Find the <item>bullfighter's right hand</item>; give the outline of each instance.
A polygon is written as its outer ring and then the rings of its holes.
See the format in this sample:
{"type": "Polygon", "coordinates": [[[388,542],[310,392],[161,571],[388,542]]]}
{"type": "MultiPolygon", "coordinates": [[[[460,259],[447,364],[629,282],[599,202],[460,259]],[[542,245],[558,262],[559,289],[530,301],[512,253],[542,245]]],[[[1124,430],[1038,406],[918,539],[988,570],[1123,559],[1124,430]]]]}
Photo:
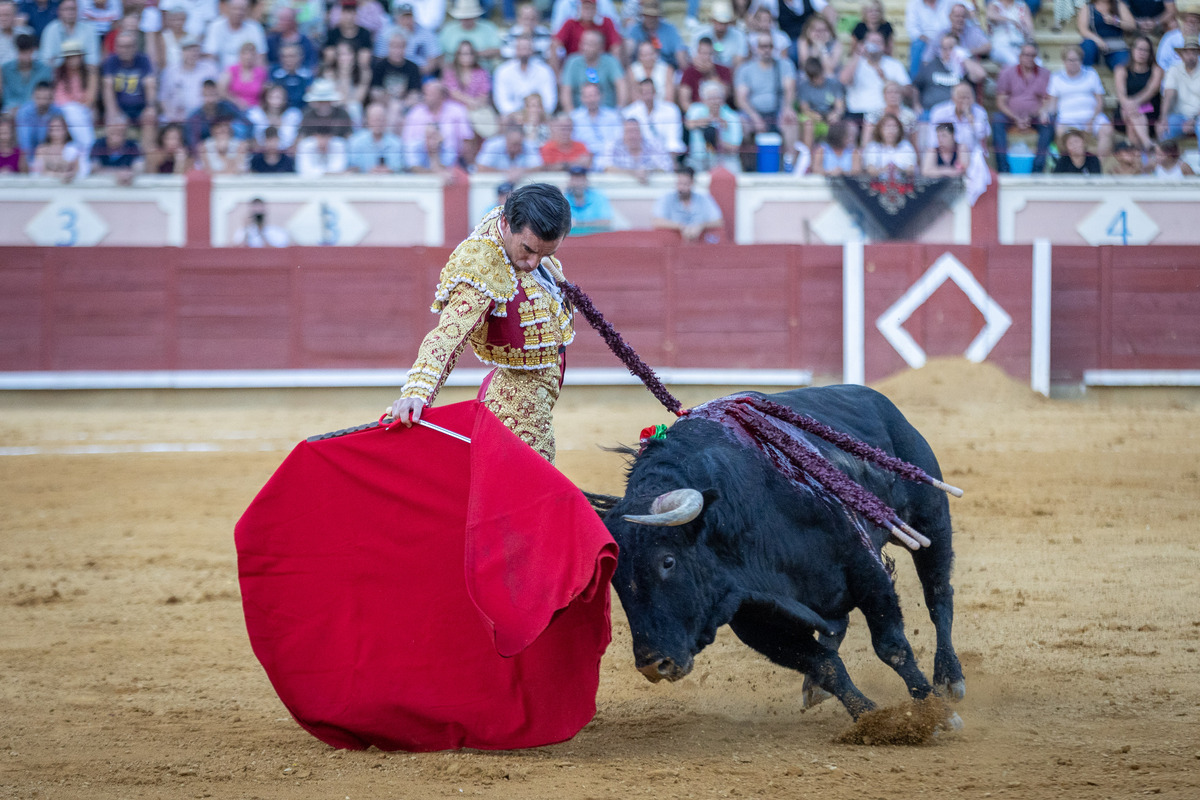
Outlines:
{"type": "Polygon", "coordinates": [[[390,415],[394,420],[402,422],[407,427],[411,427],[415,423],[419,421],[425,404],[420,398],[400,398],[393,403],[390,410],[390,415]]]}

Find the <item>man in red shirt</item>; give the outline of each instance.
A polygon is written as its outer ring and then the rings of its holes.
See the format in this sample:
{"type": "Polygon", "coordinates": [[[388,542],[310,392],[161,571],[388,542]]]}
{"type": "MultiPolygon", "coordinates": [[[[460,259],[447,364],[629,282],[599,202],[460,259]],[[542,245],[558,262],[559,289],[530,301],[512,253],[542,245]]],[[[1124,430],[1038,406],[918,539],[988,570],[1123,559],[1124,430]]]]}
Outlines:
{"type": "Polygon", "coordinates": [[[682,111],[686,113],[692,102],[700,100],[699,91],[700,84],[708,80],[717,80],[727,87],[726,96],[732,98],[734,94],[733,75],[728,67],[715,63],[714,58],[714,44],[710,38],[702,37],[696,44],[692,62],[682,73],[678,89],[678,103],[682,111]]]}
{"type": "Polygon", "coordinates": [[[1054,127],[1044,112],[1048,100],[1047,87],[1050,75],[1049,70],[1037,64],[1038,46],[1028,42],[1021,48],[1018,63],[1002,70],[997,77],[996,90],[996,110],[992,115],[993,142],[997,161],[997,170],[1002,173],[1009,173],[1007,136],[1009,129],[1023,133],[1035,129],[1037,134],[1036,154],[1032,169],[1034,174],[1040,174],[1044,169],[1049,146],[1054,136],[1054,127]]]}
{"type": "Polygon", "coordinates": [[[579,51],[583,33],[589,30],[599,30],[605,38],[605,50],[620,59],[621,55],[622,38],[611,18],[598,16],[596,0],[580,0],[580,12],[578,18],[568,20],[554,36],[565,50],[567,56],[579,51]]]}
{"type": "Polygon", "coordinates": [[[584,143],[573,139],[573,121],[568,113],[558,113],[551,122],[550,129],[551,136],[540,150],[544,170],[568,170],[572,167],[590,168],[593,156],[584,143]]]}

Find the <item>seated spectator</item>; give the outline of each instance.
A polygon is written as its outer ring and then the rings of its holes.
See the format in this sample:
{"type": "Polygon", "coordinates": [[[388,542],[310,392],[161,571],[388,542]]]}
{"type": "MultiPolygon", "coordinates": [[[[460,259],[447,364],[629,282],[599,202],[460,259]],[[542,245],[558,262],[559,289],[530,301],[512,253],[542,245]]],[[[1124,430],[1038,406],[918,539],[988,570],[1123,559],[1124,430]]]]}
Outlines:
{"type": "MultiPolygon", "coordinates": [[[[682,73],[676,92],[680,109],[689,109],[693,102],[699,101],[699,88],[703,82],[715,80],[726,86],[726,98],[734,96],[733,74],[728,66],[714,62],[714,42],[707,37],[701,37],[694,46],[691,63],[682,73]]],[[[743,59],[739,56],[736,62],[740,65],[743,59]]]]}
{"type": "Polygon", "coordinates": [[[1168,139],[1158,143],[1155,149],[1155,164],[1152,175],[1157,178],[1167,180],[1175,180],[1196,175],[1189,165],[1181,160],[1178,142],[1174,139],[1168,139]]]}
{"type": "MultiPolygon", "coordinates": [[[[557,78],[553,69],[535,53],[533,39],[527,35],[517,39],[514,45],[516,55],[497,67],[492,84],[492,98],[496,109],[501,116],[508,116],[521,111],[528,97],[533,94],[539,97],[546,115],[552,113],[558,102],[557,78]]],[[[521,8],[532,7],[527,4],[521,8]]]]}
{"type": "Polygon", "coordinates": [[[873,177],[889,170],[894,170],[908,176],[915,175],[917,168],[917,154],[912,144],[903,138],[903,129],[899,119],[891,115],[884,115],[875,129],[874,137],[862,150],[862,170],[873,177]]]}
{"type": "Polygon", "coordinates": [[[435,125],[431,125],[426,128],[423,138],[419,141],[405,142],[405,163],[408,171],[415,173],[430,173],[450,177],[452,168],[463,165],[461,157],[447,146],[439,128],[435,125]]]}
{"type": "Polygon", "coordinates": [[[27,168],[26,159],[26,153],[21,150],[17,141],[14,120],[9,114],[0,114],[0,174],[17,174],[26,172],[27,168]]]}
{"type": "Polygon", "coordinates": [[[295,159],[288,153],[283,151],[279,132],[274,126],[268,126],[264,132],[259,146],[251,157],[249,164],[249,172],[256,174],[291,174],[296,172],[295,159]]]}
{"type": "Polygon", "coordinates": [[[884,106],[877,111],[873,111],[864,115],[861,137],[861,141],[870,141],[873,137],[875,129],[880,119],[887,113],[897,117],[901,122],[904,132],[904,137],[916,146],[918,145],[917,137],[919,125],[918,115],[913,109],[904,104],[905,88],[894,82],[890,81],[883,87],[884,106]]]}
{"type": "Polygon", "coordinates": [[[39,40],[47,26],[57,18],[58,3],[53,0],[17,0],[17,12],[19,17],[23,18],[24,24],[32,28],[35,39],[39,40]]]}
{"type": "Polygon", "coordinates": [[[442,52],[449,54],[457,53],[460,42],[465,40],[470,41],[477,54],[481,65],[488,70],[493,70],[500,56],[501,35],[496,25],[488,20],[482,18],[484,11],[477,0],[454,0],[449,13],[451,20],[442,26],[439,36],[439,42],[442,52]]]}
{"type": "Polygon", "coordinates": [[[653,225],[657,229],[678,231],[684,241],[714,241],[725,226],[720,208],[709,194],[694,190],[694,169],[684,166],[676,169],[676,189],[660,198],[655,207],[653,225]]]}
{"type": "Polygon", "coordinates": [[[585,83],[581,90],[581,104],[570,112],[576,137],[596,156],[603,153],[622,138],[623,117],[616,109],[602,105],[602,91],[598,83],[585,83]]]}
{"type": "Polygon", "coordinates": [[[31,27],[24,24],[18,24],[16,3],[12,0],[0,0],[0,64],[4,64],[16,58],[18,50],[16,38],[22,35],[27,35],[36,42],[36,35],[31,27]]]}
{"type": "Polygon", "coordinates": [[[672,103],[660,102],[657,98],[654,82],[648,77],[637,86],[639,98],[624,108],[622,112],[624,117],[638,120],[645,135],[657,139],[661,148],[674,155],[683,154],[687,149],[682,139],[682,119],[679,107],[672,103]]]}
{"type": "Polygon", "coordinates": [[[406,56],[407,41],[404,31],[394,28],[390,34],[386,57],[374,59],[369,94],[372,103],[385,103],[389,108],[389,117],[403,116],[419,99],[422,76],[418,66],[406,56]]]}
{"type": "MultiPolygon", "coordinates": [[[[832,78],[826,70],[823,62],[819,58],[809,57],[804,64],[804,75],[797,87],[797,94],[800,110],[800,137],[807,148],[812,149],[815,139],[824,137],[830,125],[843,118],[845,113],[845,94],[843,86],[832,78]]],[[[897,95],[899,87],[895,84],[889,84],[897,87],[897,95]]]]}
{"type": "Polygon", "coordinates": [[[106,120],[104,136],[94,143],[90,152],[91,174],[105,174],[112,175],[120,185],[128,185],[132,182],[135,172],[141,170],[143,166],[142,152],[136,141],[128,139],[129,121],[119,112],[112,112],[106,120]]]}
{"type": "Polygon", "coordinates": [[[248,150],[246,142],[234,136],[232,122],[229,117],[219,117],[210,125],[210,136],[203,141],[199,149],[200,162],[205,170],[214,175],[236,175],[245,172],[248,150]]]}
{"type": "Polygon", "coordinates": [[[1014,66],[1019,58],[1021,48],[1034,37],[1034,25],[1030,7],[1022,0],[990,0],[987,6],[988,33],[992,45],[989,55],[990,59],[1002,67],[1014,66]]]}
{"type": "Polygon", "coordinates": [[[565,194],[571,209],[571,234],[577,236],[609,231],[613,229],[613,211],[610,203],[603,193],[589,185],[587,167],[578,165],[570,167],[565,194]]]}
{"type": "Polygon", "coordinates": [[[1200,3],[1193,1],[1180,10],[1178,18],[1178,27],[1164,34],[1159,42],[1155,60],[1165,73],[1171,66],[1180,61],[1180,57],[1176,48],[1183,43],[1184,39],[1200,36],[1200,3]]]}
{"type": "Polygon", "coordinates": [[[540,149],[550,138],[550,117],[546,112],[539,95],[531,94],[526,97],[524,106],[516,113],[509,116],[521,125],[526,139],[540,149]]]}
{"type": "Polygon", "coordinates": [[[104,60],[101,70],[104,107],[107,114],[119,111],[133,123],[141,126],[149,132],[152,140],[157,123],[157,78],[149,58],[138,49],[139,43],[137,35],[124,30],[117,37],[116,52],[104,60]]]}
{"type": "Polygon", "coordinates": [[[322,45],[322,66],[331,66],[336,63],[338,44],[344,42],[348,44],[354,61],[360,68],[369,70],[372,48],[372,36],[370,31],[358,23],[356,15],[357,5],[356,0],[342,0],[341,8],[349,13],[340,14],[337,23],[331,26],[322,45]]]}
{"type": "MultiPolygon", "coordinates": [[[[664,19],[660,0],[641,0],[641,21],[630,30],[626,50],[631,57],[639,44],[645,41],[651,42],[661,58],[676,70],[681,70],[687,67],[689,57],[686,45],[674,25],[664,19]]],[[[821,0],[810,0],[815,3],[821,0]]]]}
{"type": "Polygon", "coordinates": [[[1123,176],[1142,176],[1146,172],[1141,151],[1129,142],[1121,141],[1114,146],[1113,155],[1115,160],[1115,164],[1108,174],[1123,176]]]}
{"type": "MultiPolygon", "coordinates": [[[[844,60],[844,51],[832,25],[822,16],[814,14],[809,16],[801,37],[796,43],[796,64],[802,65],[810,58],[818,58],[821,62],[825,72],[831,75],[837,74],[844,60]]],[[[885,52],[887,52],[886,37],[885,39],[885,52]]]]}
{"type": "MultiPolygon", "coordinates": [[[[15,109],[31,100],[34,87],[41,82],[55,83],[54,73],[48,65],[38,60],[36,42],[32,34],[24,33],[17,36],[15,42],[15,58],[0,64],[0,87],[3,99],[0,105],[4,113],[12,113],[15,109]]],[[[93,101],[95,97],[95,71],[83,75],[90,74],[93,80],[93,101]]],[[[79,48],[80,56],[76,59],[82,66],[82,49],[79,48]]]]}
{"type": "Polygon", "coordinates": [[[267,128],[274,128],[284,150],[291,150],[297,139],[304,114],[298,109],[289,107],[287,91],[281,86],[276,84],[267,84],[262,90],[259,101],[249,109],[246,116],[253,130],[253,139],[262,146],[267,128]]]}
{"type": "Polygon", "coordinates": [[[192,158],[185,142],[183,126],[178,123],[169,123],[160,129],[154,147],[147,152],[145,158],[145,173],[151,174],[165,175],[186,173],[192,167],[192,158]]]}
{"type": "Polygon", "coordinates": [[[598,31],[587,31],[583,34],[580,51],[566,58],[560,80],[559,101],[564,111],[570,112],[580,104],[580,91],[584,84],[598,84],[601,89],[601,104],[611,108],[627,105],[628,94],[622,68],[617,59],[603,50],[603,38],[598,31]]]}
{"type": "Polygon", "coordinates": [[[1060,154],[1052,173],[1059,174],[1099,175],[1103,172],[1098,156],[1087,152],[1085,133],[1077,129],[1070,129],[1063,134],[1060,147],[1060,154]]]}
{"type": "Polygon", "coordinates": [[[781,58],[790,58],[789,51],[793,41],[776,25],[775,12],[763,4],[758,4],[750,14],[746,24],[746,48],[742,55],[742,62],[755,58],[756,42],[756,35],[765,34],[771,37],[774,55],[781,58]]]}
{"type": "Polygon", "coordinates": [[[1129,8],[1136,23],[1138,32],[1143,36],[1160,35],[1176,27],[1177,15],[1176,3],[1172,0],[1129,0],[1129,8]]]}
{"type": "Polygon", "coordinates": [[[57,18],[46,26],[40,35],[40,45],[39,60],[52,67],[57,67],[62,59],[62,47],[65,42],[72,41],[77,42],[84,50],[84,61],[90,67],[100,68],[101,54],[99,43],[99,35],[91,24],[80,19],[78,13],[78,0],[60,0],[57,10],[57,18]]]}
{"type": "Polygon", "coordinates": [[[1176,139],[1182,136],[1195,136],[1198,130],[1197,123],[1200,116],[1200,39],[1194,37],[1184,40],[1177,50],[1182,60],[1167,70],[1163,82],[1163,93],[1162,108],[1166,118],[1164,137],[1160,123],[1160,138],[1176,139]]]}
{"type": "Polygon", "coordinates": [[[631,175],[642,183],[646,183],[652,172],[669,172],[672,167],[672,159],[655,138],[645,136],[639,123],[634,119],[626,119],[623,123],[622,138],[613,143],[601,156],[596,159],[597,169],[610,173],[631,175]]]}
{"type": "Polygon", "coordinates": [[[890,81],[906,87],[912,83],[908,73],[900,62],[885,54],[882,35],[878,33],[868,33],[863,42],[856,45],[841,71],[839,80],[846,88],[847,118],[856,123],[862,123],[865,114],[875,111],[881,111],[885,105],[883,90],[886,83],[890,81]]]}
{"type": "Polygon", "coordinates": [[[924,177],[962,177],[966,171],[970,158],[968,150],[959,146],[955,139],[955,126],[951,123],[938,123],[935,128],[936,146],[932,149],[926,151],[922,157],[921,172],[924,177]]]}
{"type": "Polygon", "coordinates": [[[623,40],[612,18],[598,14],[595,0],[580,0],[578,17],[566,21],[554,36],[566,56],[574,55],[582,49],[584,35],[589,31],[596,31],[602,38],[601,49],[619,59],[623,57],[622,48],[623,40]]]}
{"type": "MultiPolygon", "coordinates": [[[[393,25],[381,30],[375,41],[375,56],[384,57],[387,53],[387,43],[393,33],[397,31],[404,33],[406,41],[405,57],[416,64],[423,77],[438,74],[442,65],[442,51],[435,29],[420,25],[416,20],[412,2],[397,2],[393,9],[393,25]]],[[[441,15],[437,18],[440,24],[441,15]]]]}
{"type": "Polygon", "coordinates": [[[475,161],[476,170],[481,173],[494,172],[506,173],[510,181],[516,182],[527,172],[540,169],[543,162],[538,150],[533,144],[524,138],[523,127],[514,121],[504,123],[502,132],[485,140],[479,151],[475,161]]]}
{"type": "Polygon", "coordinates": [[[350,137],[347,143],[349,171],[367,174],[393,174],[403,171],[403,144],[400,138],[387,130],[387,109],[381,104],[372,104],[364,111],[364,128],[350,137]]]}
{"type": "Polygon", "coordinates": [[[951,99],[936,106],[929,112],[929,130],[925,140],[921,143],[923,148],[932,148],[937,145],[932,128],[941,123],[951,123],[955,128],[955,138],[959,145],[972,154],[976,151],[986,153],[987,142],[990,134],[990,125],[986,109],[975,101],[975,91],[967,85],[961,84],[954,88],[951,99]]]}
{"type": "Polygon", "coordinates": [[[167,1],[160,8],[163,21],[160,37],[161,60],[155,57],[155,67],[161,70],[166,68],[178,66],[182,60],[183,42],[191,37],[186,31],[186,25],[188,17],[187,11],[183,6],[167,1]]]}
{"type": "Polygon", "coordinates": [[[644,80],[650,80],[654,86],[656,99],[661,103],[676,104],[676,72],[668,63],[660,59],[651,42],[641,42],[636,49],[636,58],[629,66],[626,76],[627,83],[634,91],[644,80]]]}
{"type": "Polygon", "coordinates": [[[353,16],[358,26],[368,31],[373,42],[380,31],[390,24],[388,13],[379,0],[351,0],[334,6],[329,10],[328,23],[330,27],[339,27],[344,12],[353,16]]]}
{"type": "Polygon", "coordinates": [[[983,82],[986,78],[986,72],[980,63],[971,57],[968,51],[959,45],[957,38],[954,34],[949,33],[941,35],[939,49],[923,63],[912,83],[923,111],[922,117],[927,116],[929,109],[948,100],[954,88],[965,81],[974,84],[983,82]]]}
{"type": "Polygon", "coordinates": [[[719,81],[706,81],[700,85],[699,100],[689,105],[684,124],[689,133],[688,165],[698,171],[707,171],[717,166],[722,166],[733,172],[740,172],[740,152],[744,135],[740,115],[726,104],[727,93],[725,85],[719,81]]]}
{"type": "Polygon", "coordinates": [[[157,71],[162,60],[161,15],[156,8],[146,8],[145,4],[146,0],[122,0],[127,7],[124,15],[101,40],[101,59],[116,53],[116,39],[122,33],[132,33],[137,39],[137,49],[141,52],[145,53],[157,71]],[[153,23],[147,27],[142,25],[143,13],[153,16],[153,23]]]}
{"type": "Polygon", "coordinates": [[[180,64],[164,68],[159,79],[159,92],[162,117],[165,121],[178,123],[186,120],[189,113],[197,108],[204,102],[203,87],[206,82],[218,81],[219,75],[215,62],[210,59],[201,59],[200,41],[194,37],[182,41],[181,59],[180,64]]]}
{"type": "Polygon", "coordinates": [[[253,43],[258,54],[265,59],[267,52],[267,46],[265,33],[260,23],[248,16],[249,5],[248,0],[225,0],[225,14],[216,18],[207,27],[203,47],[204,53],[216,59],[219,70],[223,72],[238,62],[242,45],[247,42],[253,43]]]}
{"type": "Polygon", "coordinates": [[[1068,129],[1079,128],[1097,137],[1099,153],[1103,157],[1110,152],[1113,139],[1113,130],[1110,120],[1101,110],[1104,104],[1105,90],[1095,70],[1082,65],[1082,49],[1076,46],[1064,48],[1062,57],[1063,69],[1052,73],[1047,88],[1051,101],[1048,110],[1055,115],[1056,134],[1062,137],[1068,129]]]}
{"type": "MultiPolygon", "coordinates": [[[[691,56],[694,62],[702,42],[708,40],[708,62],[716,64],[729,71],[735,70],[745,60],[748,48],[746,34],[735,25],[735,17],[732,5],[728,0],[714,0],[710,12],[710,24],[699,28],[692,37],[691,56]]],[[[693,85],[692,97],[698,97],[698,89],[693,85]]],[[[706,65],[703,69],[707,72],[711,69],[706,65]]],[[[705,79],[711,76],[704,74],[705,79]]],[[[731,90],[732,83],[728,82],[731,90]]]]}
{"type": "Polygon", "coordinates": [[[353,127],[358,128],[361,123],[362,109],[369,92],[371,77],[370,64],[364,69],[355,53],[350,42],[343,41],[336,44],[334,66],[322,66],[320,76],[332,82],[338,97],[336,103],[346,111],[350,118],[353,127]]]}
{"type": "Polygon", "coordinates": [[[267,36],[267,65],[272,71],[283,66],[283,49],[288,46],[298,47],[299,61],[297,68],[312,72],[320,62],[321,54],[313,40],[301,32],[298,22],[297,10],[285,5],[277,8],[273,25],[267,36]]]}
{"type": "Polygon", "coordinates": [[[804,27],[812,16],[819,14],[827,19],[830,24],[836,28],[838,21],[837,9],[825,0],[759,0],[759,7],[767,8],[778,21],[780,29],[790,40],[795,41],[802,36],[804,27]]]}
{"type": "Polygon", "coordinates": [[[1121,64],[1127,63],[1129,55],[1125,34],[1136,30],[1136,24],[1128,7],[1122,0],[1091,0],[1079,8],[1076,20],[1078,32],[1083,38],[1081,45],[1083,56],[1083,65],[1090,68],[1096,64],[1102,56],[1110,70],[1121,64]]]}
{"type": "Polygon", "coordinates": [[[239,60],[221,75],[218,84],[221,95],[244,111],[248,111],[257,105],[268,78],[267,69],[259,63],[258,53],[253,43],[245,42],[239,52],[239,60]]]}
{"type": "Polygon", "coordinates": [[[346,139],[339,135],[335,135],[332,129],[325,127],[316,127],[310,135],[305,136],[297,143],[296,164],[297,175],[308,178],[317,178],[329,175],[344,174],[348,168],[348,159],[346,139]]]}
{"type": "Polygon", "coordinates": [[[304,95],[314,80],[314,73],[303,65],[303,52],[300,47],[290,44],[286,44],[280,47],[280,64],[269,72],[269,81],[282,86],[287,90],[289,106],[302,110],[304,106],[304,95]]]}
{"type": "Polygon", "coordinates": [[[1139,36],[1131,45],[1129,62],[1117,66],[1114,70],[1114,87],[1118,102],[1116,120],[1118,126],[1123,126],[1132,143],[1143,151],[1149,151],[1152,145],[1151,130],[1159,123],[1161,110],[1163,71],[1153,60],[1153,44],[1146,36],[1139,36]]]}
{"type": "Polygon", "coordinates": [[[302,116],[300,137],[310,136],[317,128],[328,129],[332,136],[345,137],[350,135],[354,127],[349,112],[341,105],[342,97],[336,84],[328,78],[317,78],[312,84],[303,97],[306,107],[302,116]]]}
{"type": "MultiPolygon", "coordinates": [[[[941,37],[948,33],[952,34],[957,38],[959,46],[967,50],[971,59],[975,59],[981,62],[989,56],[991,48],[991,42],[988,37],[971,16],[971,12],[963,3],[953,1],[948,13],[948,27],[941,32],[935,41],[941,41],[941,37]]],[[[930,48],[926,48],[922,58],[927,61],[933,57],[934,53],[930,48]]]]}
{"type": "Polygon", "coordinates": [[[123,16],[122,7],[120,0],[81,0],[78,18],[91,24],[102,39],[109,31],[123,16]]]}
{"type": "Polygon", "coordinates": [[[266,214],[266,203],[260,198],[253,198],[250,203],[248,217],[246,226],[238,230],[233,239],[233,246],[256,248],[278,248],[290,246],[291,242],[289,234],[283,228],[267,223],[266,214]]]}
{"type": "MultiPolygon", "coordinates": [[[[955,0],[907,0],[905,19],[905,26],[909,39],[909,73],[914,78],[924,62],[927,49],[936,48],[942,34],[950,25],[949,14],[950,7],[955,0]]],[[[1071,3],[1076,0],[1064,0],[1071,3]]]]}
{"type": "Polygon", "coordinates": [[[573,125],[570,114],[558,113],[550,124],[551,137],[540,147],[540,158],[545,168],[555,170],[568,170],[573,167],[591,168],[593,155],[585,144],[573,138],[573,125]]]}
{"type": "Polygon", "coordinates": [[[1010,172],[1008,157],[1008,134],[1010,130],[1020,133],[1035,131],[1037,136],[1036,151],[1032,171],[1036,175],[1043,173],[1049,148],[1054,138],[1054,129],[1050,117],[1050,99],[1047,92],[1050,75],[1049,71],[1037,63],[1039,51],[1037,45],[1031,42],[1022,47],[1018,63],[1001,71],[996,82],[996,111],[992,117],[993,143],[996,155],[997,170],[1002,173],[1010,172]]]}
{"type": "Polygon", "coordinates": [[[867,33],[878,32],[883,36],[886,55],[892,55],[894,39],[894,29],[890,22],[886,21],[882,0],[866,0],[862,6],[861,19],[851,31],[852,39],[857,43],[863,41],[867,33]]]}
{"type": "Polygon", "coordinates": [[[412,108],[406,116],[402,137],[405,147],[405,165],[424,164],[425,169],[434,169],[433,165],[449,166],[463,159],[465,143],[473,138],[474,133],[471,128],[466,107],[447,97],[442,83],[435,79],[426,82],[422,87],[422,102],[412,108]],[[429,135],[430,127],[439,130],[437,149],[430,149],[431,139],[429,135]]]}
{"type": "Polygon", "coordinates": [[[517,44],[520,39],[526,37],[530,39],[531,47],[531,55],[553,68],[558,65],[558,46],[550,28],[542,23],[537,8],[533,2],[522,2],[517,8],[516,21],[504,36],[501,47],[501,57],[507,60],[518,59],[517,44]]]}
{"type": "Polygon", "coordinates": [[[70,182],[77,177],[86,177],[90,166],[85,152],[80,149],[72,140],[63,116],[59,115],[50,118],[46,126],[43,140],[36,148],[30,166],[30,175],[52,177],[64,183],[70,182]]]}
{"type": "Polygon", "coordinates": [[[489,72],[480,66],[474,46],[466,39],[457,45],[451,64],[442,71],[442,80],[449,98],[465,106],[474,132],[481,140],[497,133],[499,129],[498,117],[491,103],[492,80],[489,72]]]}
{"type": "Polygon", "coordinates": [[[18,108],[14,116],[17,133],[18,146],[23,153],[31,154],[46,139],[50,121],[63,117],[62,109],[53,104],[53,88],[49,82],[40,82],[34,88],[31,100],[18,108]]]}
{"type": "MultiPolygon", "coordinates": [[[[538,0],[539,5],[544,9],[547,4],[551,6],[550,13],[549,26],[551,30],[557,32],[570,20],[580,17],[581,0],[554,0],[548,4],[546,0],[538,0]]],[[[606,17],[614,21],[618,30],[626,30],[632,26],[633,20],[630,16],[630,4],[623,3],[620,15],[613,0],[599,0],[596,4],[599,17],[606,17]]]]}
{"type": "Polygon", "coordinates": [[[749,140],[761,133],[774,132],[782,135],[785,159],[793,154],[798,131],[798,120],[795,110],[795,70],[790,61],[775,56],[773,43],[769,36],[759,33],[750,37],[755,49],[755,57],[742,64],[735,74],[735,87],[738,110],[743,114],[746,135],[749,140]]]}
{"type": "Polygon", "coordinates": [[[233,134],[238,138],[248,138],[251,132],[249,122],[238,108],[230,102],[221,98],[215,81],[207,80],[202,84],[202,101],[201,106],[189,114],[185,122],[186,145],[198,154],[202,143],[210,137],[213,124],[219,119],[232,120],[233,134]]]}

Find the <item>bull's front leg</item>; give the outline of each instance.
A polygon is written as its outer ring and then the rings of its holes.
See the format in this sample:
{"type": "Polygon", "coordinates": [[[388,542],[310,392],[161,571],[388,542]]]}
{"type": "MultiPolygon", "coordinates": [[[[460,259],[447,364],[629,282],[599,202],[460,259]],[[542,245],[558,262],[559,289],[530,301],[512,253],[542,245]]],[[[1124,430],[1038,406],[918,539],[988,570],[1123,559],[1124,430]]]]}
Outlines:
{"type": "Polygon", "coordinates": [[[903,618],[898,599],[889,582],[877,582],[871,591],[864,593],[859,605],[868,624],[874,650],[880,659],[894,669],[904,681],[910,695],[917,700],[925,699],[932,691],[932,686],[920,669],[903,629],[903,618]]]}
{"type": "MultiPolygon", "coordinates": [[[[814,677],[810,674],[806,674],[802,690],[803,700],[803,708],[807,710],[820,704],[834,695],[822,688],[814,677]]],[[[846,634],[848,623],[848,617],[842,617],[839,621],[840,632],[835,635],[821,634],[817,637],[819,643],[835,652],[839,652],[841,644],[846,634]]]]}

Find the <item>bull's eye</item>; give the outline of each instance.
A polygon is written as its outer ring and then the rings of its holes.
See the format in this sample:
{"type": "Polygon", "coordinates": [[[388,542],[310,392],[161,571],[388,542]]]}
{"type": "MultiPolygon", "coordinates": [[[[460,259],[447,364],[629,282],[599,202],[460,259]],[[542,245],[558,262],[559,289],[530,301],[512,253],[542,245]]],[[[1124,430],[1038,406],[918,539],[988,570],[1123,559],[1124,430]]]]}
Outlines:
{"type": "Polygon", "coordinates": [[[664,575],[673,569],[675,565],[675,558],[671,555],[664,555],[661,566],[664,575]]]}

